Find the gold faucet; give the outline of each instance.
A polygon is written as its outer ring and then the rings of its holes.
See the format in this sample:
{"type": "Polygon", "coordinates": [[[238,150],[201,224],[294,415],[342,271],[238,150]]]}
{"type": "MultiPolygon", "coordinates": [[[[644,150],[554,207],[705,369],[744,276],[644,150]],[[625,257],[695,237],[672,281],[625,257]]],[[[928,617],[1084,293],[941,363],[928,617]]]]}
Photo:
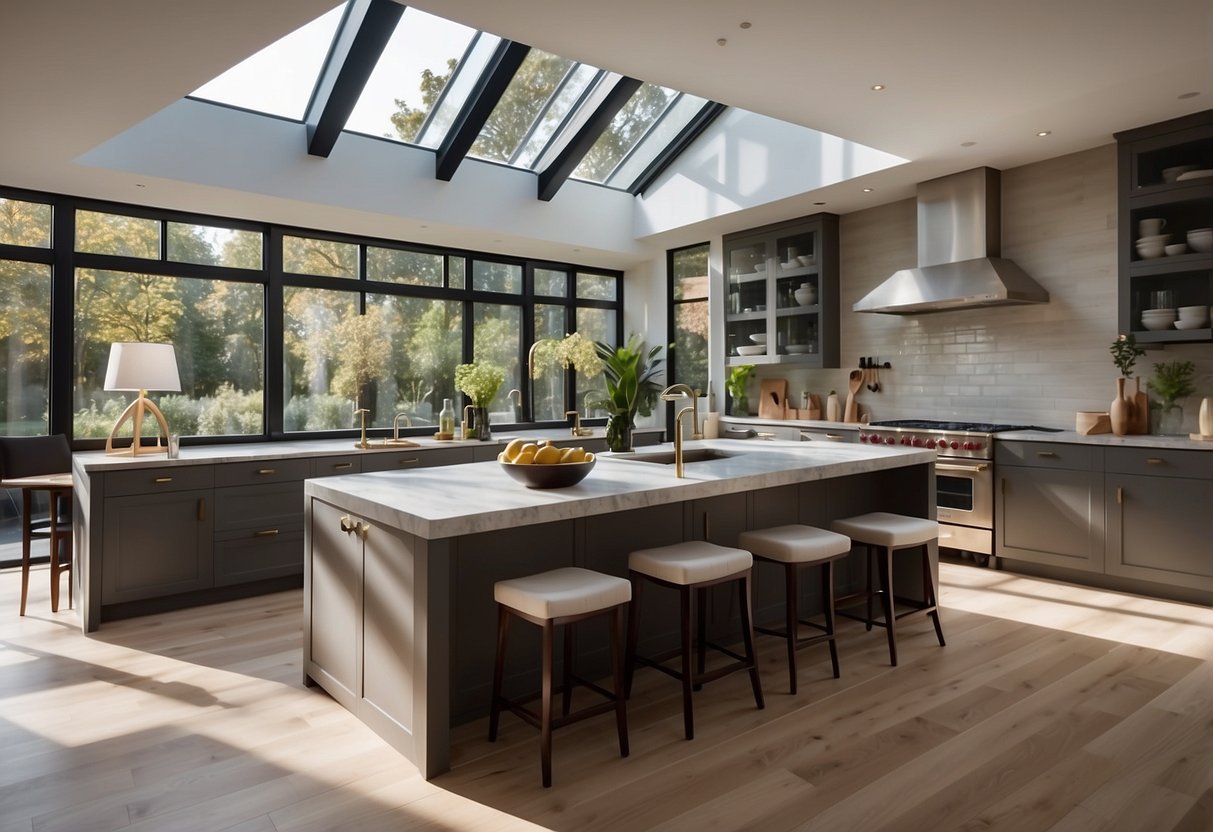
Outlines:
{"type": "MultiPolygon", "coordinates": [[[[676,478],[684,478],[683,439],[682,418],[689,412],[694,412],[693,406],[687,406],[680,409],[675,416],[674,450],[675,458],[675,472],[676,478]]],[[[663,394],[662,399],[672,401],[680,396],[676,394],[667,395],[663,394]]]]}
{"type": "Polygon", "coordinates": [[[520,420],[522,416],[522,394],[521,390],[517,388],[513,388],[508,391],[507,395],[507,399],[512,401],[516,393],[517,395],[517,400],[515,414],[516,420],[520,420]]]}
{"type": "Polygon", "coordinates": [[[580,424],[580,416],[577,410],[570,410],[565,412],[566,420],[569,416],[573,416],[573,425],[571,429],[571,435],[575,437],[589,436],[592,435],[592,428],[583,428],[580,424]]]}
{"type": "Polygon", "coordinates": [[[354,411],[354,415],[360,416],[361,422],[361,435],[360,440],[356,445],[357,448],[366,450],[370,447],[367,436],[366,414],[370,412],[367,408],[359,408],[354,411]]]}
{"type": "MultiPolygon", "coordinates": [[[[693,420],[691,436],[691,440],[700,440],[704,437],[699,431],[698,406],[699,391],[693,389],[686,384],[676,383],[666,388],[661,394],[662,399],[668,401],[674,401],[681,397],[690,398],[693,414],[693,420]]],[[[677,433],[675,439],[681,439],[681,434],[677,433]]]]}
{"type": "Polygon", "coordinates": [[[411,422],[411,418],[407,412],[401,411],[394,416],[393,421],[393,442],[400,442],[399,431],[399,423],[401,418],[403,417],[405,421],[406,427],[412,427],[411,422]]]}

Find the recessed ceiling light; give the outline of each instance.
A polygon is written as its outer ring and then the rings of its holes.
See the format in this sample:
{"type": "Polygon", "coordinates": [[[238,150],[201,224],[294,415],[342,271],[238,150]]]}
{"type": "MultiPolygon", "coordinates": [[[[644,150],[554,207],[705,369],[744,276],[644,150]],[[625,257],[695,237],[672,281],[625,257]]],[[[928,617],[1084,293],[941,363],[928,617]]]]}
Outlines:
{"type": "Polygon", "coordinates": [[[419,227],[422,229],[427,229],[430,227],[429,226],[425,224],[421,224],[419,227]]]}
{"type": "Polygon", "coordinates": [[[873,188],[866,187],[862,189],[864,193],[869,193],[873,192],[873,188]]]}
{"type": "Polygon", "coordinates": [[[1179,95],[1177,99],[1187,99],[1197,97],[1201,93],[1198,91],[1190,91],[1179,95]]]}
{"type": "Polygon", "coordinates": [[[744,29],[742,30],[751,28],[752,23],[748,21],[743,21],[739,24],[739,28],[744,29]]]}
{"type": "Polygon", "coordinates": [[[727,44],[727,39],[722,37],[716,40],[717,45],[722,47],[727,44]]]}
{"type": "Polygon", "coordinates": [[[1036,134],[1037,137],[1045,137],[1051,135],[1051,131],[1046,130],[1044,131],[1038,131],[1036,134]]]}
{"type": "Polygon", "coordinates": [[[823,206],[827,204],[827,203],[823,201],[818,201],[820,202],[814,202],[813,205],[816,206],[823,206]]]}
{"type": "Polygon", "coordinates": [[[960,147],[971,147],[976,145],[976,141],[966,141],[961,143],[960,147]]]}
{"type": "Polygon", "coordinates": [[[873,84],[870,89],[873,91],[883,91],[886,87],[882,84],[873,84]]]}
{"type": "Polygon", "coordinates": [[[581,252],[582,249],[578,247],[574,247],[572,250],[575,252],[581,252]]]}
{"type": "Polygon", "coordinates": [[[135,183],[136,188],[144,188],[147,186],[143,183],[135,183]]]}

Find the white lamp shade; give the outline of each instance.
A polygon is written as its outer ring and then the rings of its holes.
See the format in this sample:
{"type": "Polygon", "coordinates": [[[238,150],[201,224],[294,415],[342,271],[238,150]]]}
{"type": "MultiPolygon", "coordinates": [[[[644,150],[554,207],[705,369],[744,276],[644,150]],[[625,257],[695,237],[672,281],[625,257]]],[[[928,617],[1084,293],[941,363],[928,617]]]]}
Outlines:
{"type": "Polygon", "coordinates": [[[170,344],[131,342],[112,343],[104,386],[105,391],[133,391],[146,390],[180,392],[181,388],[174,347],[170,344]]]}

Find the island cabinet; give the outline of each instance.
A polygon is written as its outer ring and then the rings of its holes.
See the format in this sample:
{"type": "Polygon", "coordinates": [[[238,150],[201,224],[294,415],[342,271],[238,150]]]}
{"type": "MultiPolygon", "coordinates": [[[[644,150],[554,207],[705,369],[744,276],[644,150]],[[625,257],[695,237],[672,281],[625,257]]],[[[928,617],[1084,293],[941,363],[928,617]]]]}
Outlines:
{"type": "Polygon", "coordinates": [[[1079,445],[1052,443],[1015,442],[996,444],[996,469],[999,479],[996,495],[995,554],[1001,557],[1083,571],[1104,572],[1103,474],[1097,463],[1097,449],[1079,445]]]}
{"type": "Polygon", "coordinates": [[[1209,511],[1213,506],[1213,454],[1197,451],[1116,448],[1106,450],[1107,573],[1119,576],[1213,591],[1213,543],[1208,530],[1209,511]]]}

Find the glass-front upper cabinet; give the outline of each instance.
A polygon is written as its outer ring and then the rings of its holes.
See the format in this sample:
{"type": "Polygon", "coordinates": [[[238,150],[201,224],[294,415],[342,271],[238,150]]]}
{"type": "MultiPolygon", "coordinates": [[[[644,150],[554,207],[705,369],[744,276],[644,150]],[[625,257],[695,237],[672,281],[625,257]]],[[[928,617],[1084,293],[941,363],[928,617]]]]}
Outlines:
{"type": "Polygon", "coordinates": [[[726,365],[787,363],[815,367],[838,367],[838,219],[833,214],[818,214],[803,219],[788,221],[723,237],[726,365]]]}

